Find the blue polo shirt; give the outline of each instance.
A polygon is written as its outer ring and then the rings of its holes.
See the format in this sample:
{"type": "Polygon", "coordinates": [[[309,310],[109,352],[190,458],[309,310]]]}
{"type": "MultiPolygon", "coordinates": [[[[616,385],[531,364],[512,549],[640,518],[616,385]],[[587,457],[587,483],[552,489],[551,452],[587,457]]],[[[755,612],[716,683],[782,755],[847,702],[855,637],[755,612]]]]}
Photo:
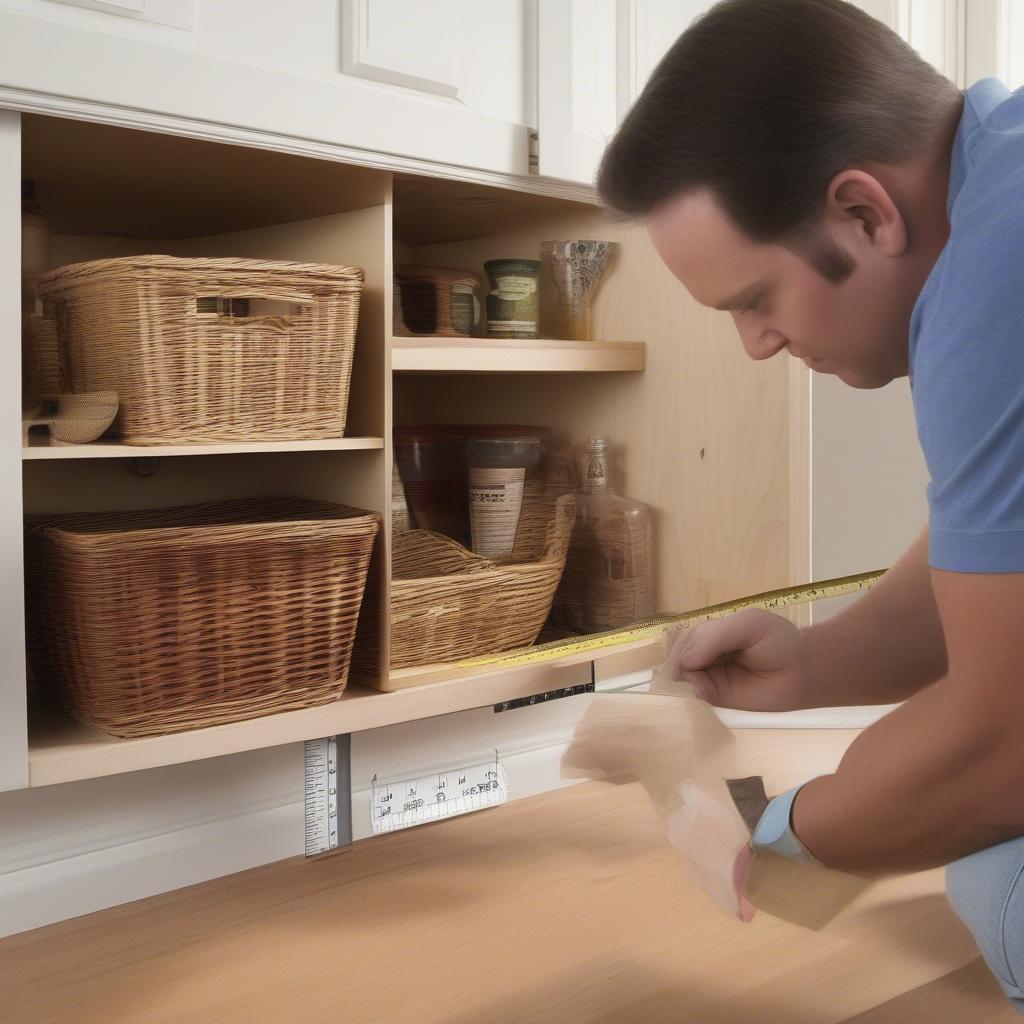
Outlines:
{"type": "Polygon", "coordinates": [[[941,570],[976,572],[1024,572],[1024,89],[1011,93],[996,79],[984,79],[966,90],[964,110],[953,147],[947,206],[952,232],[926,282],[913,311],[910,336],[910,379],[919,436],[931,478],[927,491],[930,509],[930,565],[941,570]]]}

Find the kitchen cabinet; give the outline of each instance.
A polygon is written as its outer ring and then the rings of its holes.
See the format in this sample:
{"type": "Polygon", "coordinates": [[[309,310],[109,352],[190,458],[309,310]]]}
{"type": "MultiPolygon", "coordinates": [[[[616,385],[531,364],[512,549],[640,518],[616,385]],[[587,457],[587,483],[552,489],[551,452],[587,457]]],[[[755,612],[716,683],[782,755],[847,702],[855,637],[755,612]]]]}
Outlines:
{"type": "Polygon", "coordinates": [[[641,227],[607,224],[592,194],[545,192],[542,182],[510,177],[482,184],[439,173],[423,175],[237,144],[170,132],[2,111],[0,216],[5,218],[2,300],[5,442],[0,454],[7,485],[0,540],[8,565],[2,597],[7,638],[2,684],[2,787],[38,786],[152,767],[440,715],[628,672],[657,660],[654,645],[564,660],[558,664],[482,672],[441,665],[392,672],[388,663],[389,533],[381,535],[372,570],[379,621],[376,666],[352,677],[344,698],[334,704],[169,736],[130,740],[105,737],[57,713],[32,707],[26,725],[21,583],[21,513],[141,507],[266,493],[266,487],[387,513],[391,505],[392,427],[405,422],[534,423],[550,426],[555,438],[581,443],[591,431],[610,435],[618,487],[653,508],[657,523],[659,609],[683,610],[805,579],[807,462],[800,406],[805,372],[776,361],[755,365],[741,352],[730,317],[698,307],[658,261],[641,227]],[[19,430],[16,228],[19,178],[33,178],[53,234],[54,263],[130,254],[227,255],[360,265],[366,270],[346,438],[321,442],[262,442],[138,449],[108,443],[61,449],[20,448],[19,430]],[[597,236],[619,242],[618,256],[596,296],[594,343],[565,342],[551,336],[553,288],[542,281],[542,339],[523,343],[393,337],[391,272],[399,262],[459,267],[480,272],[485,258],[536,256],[544,239],[597,236]]]}
{"type": "Polygon", "coordinates": [[[292,146],[324,154],[344,149],[392,166],[427,162],[507,174],[528,173],[531,131],[536,127],[534,3],[530,0],[441,0],[428,4],[404,0],[292,0],[289,4],[227,0],[0,0],[0,105],[43,113],[68,113],[146,127],[158,123],[205,136],[218,124],[246,142],[265,143],[268,135],[289,139],[292,146]]]}

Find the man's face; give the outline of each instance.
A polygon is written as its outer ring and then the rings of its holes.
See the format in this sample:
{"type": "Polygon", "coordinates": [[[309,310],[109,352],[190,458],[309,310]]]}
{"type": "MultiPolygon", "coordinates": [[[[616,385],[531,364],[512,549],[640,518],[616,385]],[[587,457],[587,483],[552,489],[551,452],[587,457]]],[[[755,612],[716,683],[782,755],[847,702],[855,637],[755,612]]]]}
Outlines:
{"type": "Polygon", "coordinates": [[[825,239],[852,262],[853,270],[840,284],[831,282],[804,257],[780,245],[755,243],[739,231],[707,190],[683,195],[658,208],[648,221],[649,234],[664,263],[700,304],[727,310],[734,318],[745,350],[753,359],[766,359],[784,350],[817,372],[836,375],[849,385],[860,388],[878,388],[907,373],[909,323],[917,292],[895,260],[877,251],[870,234],[856,217],[836,213],[831,220],[827,212],[821,226],[825,239]]]}

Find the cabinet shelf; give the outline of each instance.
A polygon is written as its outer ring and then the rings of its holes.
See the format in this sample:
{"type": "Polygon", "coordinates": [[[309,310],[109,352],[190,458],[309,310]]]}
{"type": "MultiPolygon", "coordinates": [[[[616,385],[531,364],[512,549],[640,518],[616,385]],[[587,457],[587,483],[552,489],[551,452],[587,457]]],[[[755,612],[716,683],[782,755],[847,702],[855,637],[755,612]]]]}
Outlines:
{"type": "Polygon", "coordinates": [[[22,449],[22,460],[133,458],[146,458],[235,454],[361,450],[383,449],[383,439],[379,437],[349,437],[308,440],[221,443],[159,446],[147,446],[101,442],[79,445],[57,446],[29,446],[22,449]]]}
{"type": "Polygon", "coordinates": [[[125,739],[109,737],[51,709],[34,708],[30,717],[29,744],[29,786],[39,787],[187,762],[332,735],[356,732],[482,707],[551,690],[614,677],[655,663],[659,648],[648,640],[604,653],[597,662],[590,655],[575,655],[558,663],[491,670],[455,670],[450,666],[432,666],[395,673],[394,685],[408,687],[384,693],[352,682],[340,701],[316,707],[164,736],[125,739]]]}
{"type": "Polygon", "coordinates": [[[394,372],[445,373],[548,373],[639,372],[645,369],[646,345],[641,341],[574,341],[531,339],[459,339],[424,337],[394,337],[392,341],[392,368],[394,372]]]}

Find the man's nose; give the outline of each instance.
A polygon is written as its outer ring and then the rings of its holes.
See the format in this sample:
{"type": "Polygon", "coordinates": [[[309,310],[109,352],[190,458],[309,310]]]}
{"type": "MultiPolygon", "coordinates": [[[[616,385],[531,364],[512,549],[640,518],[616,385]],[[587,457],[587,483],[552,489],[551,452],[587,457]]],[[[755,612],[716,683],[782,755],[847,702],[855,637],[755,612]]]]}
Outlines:
{"type": "Polygon", "coordinates": [[[786,347],[788,343],[787,337],[775,330],[764,330],[756,327],[746,328],[737,325],[744,349],[751,358],[758,361],[770,358],[786,347]]]}

